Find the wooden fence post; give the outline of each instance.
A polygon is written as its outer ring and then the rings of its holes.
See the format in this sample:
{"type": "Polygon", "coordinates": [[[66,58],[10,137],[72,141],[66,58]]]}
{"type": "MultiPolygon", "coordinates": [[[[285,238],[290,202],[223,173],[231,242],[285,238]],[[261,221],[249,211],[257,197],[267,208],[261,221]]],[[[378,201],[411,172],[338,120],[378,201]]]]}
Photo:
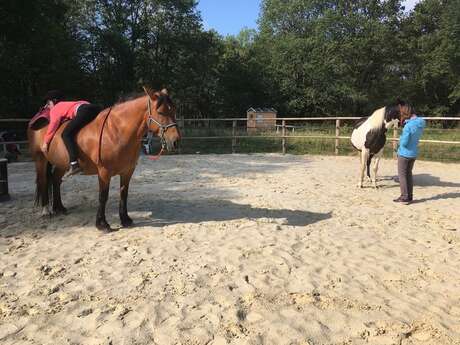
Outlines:
{"type": "Polygon", "coordinates": [[[237,121],[235,120],[233,120],[232,129],[232,152],[233,154],[236,153],[236,149],[237,141],[236,137],[237,121]]]}
{"type": "Polygon", "coordinates": [[[393,152],[393,157],[394,159],[397,158],[397,152],[396,152],[398,144],[396,140],[398,135],[398,128],[395,126],[394,125],[393,132],[393,140],[392,144],[393,152]]]}
{"type": "Polygon", "coordinates": [[[283,155],[286,154],[286,121],[284,120],[282,120],[282,151],[283,155]]]}
{"type": "Polygon", "coordinates": [[[10,197],[8,193],[8,176],[7,167],[8,163],[7,159],[2,158],[1,160],[0,158],[0,201],[5,201],[10,200],[10,197]]]}
{"type": "MultiPolygon", "coordinates": [[[[178,120],[179,129],[181,133],[182,137],[185,133],[185,122],[183,118],[178,120]]],[[[178,153],[181,154],[182,154],[182,145],[181,141],[179,141],[178,148],[178,153]]]]}
{"type": "Polygon", "coordinates": [[[340,135],[340,119],[336,119],[336,128],[335,135],[336,133],[335,146],[335,155],[338,155],[339,153],[339,138],[338,138],[340,135]]]}

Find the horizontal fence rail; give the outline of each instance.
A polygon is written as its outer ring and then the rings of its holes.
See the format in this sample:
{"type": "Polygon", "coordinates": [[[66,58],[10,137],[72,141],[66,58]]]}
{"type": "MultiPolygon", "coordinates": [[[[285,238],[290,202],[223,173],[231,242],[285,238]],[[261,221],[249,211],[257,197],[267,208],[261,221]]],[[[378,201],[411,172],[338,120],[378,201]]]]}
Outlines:
{"type": "MultiPolygon", "coordinates": [[[[352,129],[352,123],[364,118],[351,116],[349,117],[305,117],[299,118],[295,117],[279,118],[264,118],[259,121],[275,122],[267,132],[267,128],[259,133],[258,132],[241,134],[241,130],[247,130],[246,124],[248,119],[244,118],[199,119],[191,118],[184,118],[177,121],[186,132],[182,139],[187,140],[194,141],[205,140],[232,140],[232,153],[236,153],[238,145],[237,142],[242,139],[246,140],[267,139],[277,139],[281,140],[281,151],[284,155],[288,150],[288,139],[309,139],[322,140],[322,139],[334,141],[334,154],[340,155],[340,140],[350,140],[351,136],[340,133],[346,128],[350,133],[352,129]],[[228,131],[223,135],[187,135],[188,128],[185,124],[201,123],[211,129],[211,123],[221,122],[226,126],[225,128],[230,129],[228,122],[232,123],[232,132],[228,131]],[[327,134],[316,134],[314,129],[312,134],[304,134],[298,132],[309,128],[305,126],[292,126],[304,122],[323,122],[330,123],[335,124],[335,136],[331,133],[327,134]],[[344,127],[345,122],[350,124],[344,127]],[[239,128],[240,132],[238,134],[237,128],[239,128]]],[[[390,129],[387,135],[387,140],[392,146],[393,158],[397,155],[396,151],[398,145],[400,128],[396,128],[390,129]]],[[[460,124],[460,117],[422,117],[429,123],[450,122],[457,126],[460,124]]],[[[460,150],[460,140],[435,140],[433,139],[423,139],[419,142],[426,144],[452,145],[459,148],[458,153],[460,150]]],[[[454,160],[460,160],[460,154],[454,153],[454,160]]],[[[460,134],[460,129],[457,127],[456,131],[460,134]]],[[[428,125],[427,127],[431,129],[435,129],[428,125]]]]}
{"type": "MultiPolygon", "coordinates": [[[[286,154],[288,139],[322,139],[335,141],[334,152],[337,156],[340,152],[340,140],[348,140],[352,137],[340,133],[346,128],[350,130],[351,126],[345,126],[343,123],[363,119],[363,117],[308,117],[262,118],[262,122],[274,121],[274,124],[260,132],[256,131],[241,135],[242,130],[249,130],[246,126],[248,118],[235,117],[233,118],[178,118],[177,121],[180,127],[184,132],[183,139],[192,141],[197,140],[231,140],[231,152],[235,153],[238,148],[238,140],[245,139],[277,139],[281,140],[281,152],[286,154]],[[308,128],[306,127],[292,125],[301,122],[333,122],[331,126],[335,124],[335,135],[329,134],[298,134],[300,130],[308,128]],[[207,128],[211,128],[211,123],[222,123],[225,125],[226,133],[222,135],[187,135],[190,129],[197,129],[191,126],[185,125],[193,123],[200,123],[207,124],[207,128]]],[[[460,117],[422,117],[429,122],[452,122],[458,126],[460,123],[460,117]]],[[[460,146],[460,141],[454,140],[442,140],[422,139],[420,143],[460,146]]],[[[387,140],[392,143],[393,151],[397,148],[399,129],[395,128],[388,132],[387,140]]],[[[0,127],[2,123],[27,123],[30,119],[0,119],[0,127]]],[[[13,141],[11,142],[0,142],[0,146],[6,153],[6,144],[18,144],[25,145],[28,141],[13,141]]],[[[457,131],[460,131],[457,126],[457,131]]]]}

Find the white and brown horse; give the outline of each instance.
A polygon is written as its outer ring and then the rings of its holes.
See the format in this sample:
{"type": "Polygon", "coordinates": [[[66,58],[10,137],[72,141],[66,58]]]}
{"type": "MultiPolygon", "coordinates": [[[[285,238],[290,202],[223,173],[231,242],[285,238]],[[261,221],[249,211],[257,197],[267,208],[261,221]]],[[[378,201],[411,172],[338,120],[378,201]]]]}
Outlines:
{"type": "Polygon", "coordinates": [[[401,115],[402,108],[406,105],[405,102],[398,100],[395,104],[378,109],[369,117],[362,119],[356,124],[352,133],[351,140],[352,145],[360,152],[360,174],[358,187],[362,188],[365,171],[367,166],[367,174],[368,178],[372,183],[375,188],[377,188],[377,173],[380,159],[383,155],[383,151],[386,141],[386,133],[388,129],[398,125],[401,115]],[[371,177],[370,169],[371,161],[375,157],[373,168],[373,176],[371,177]]]}

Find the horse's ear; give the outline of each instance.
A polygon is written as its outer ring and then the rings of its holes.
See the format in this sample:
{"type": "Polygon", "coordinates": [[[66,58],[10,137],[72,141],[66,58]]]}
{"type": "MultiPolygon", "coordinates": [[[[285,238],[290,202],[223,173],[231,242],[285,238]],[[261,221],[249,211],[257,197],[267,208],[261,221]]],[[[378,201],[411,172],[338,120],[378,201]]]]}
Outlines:
{"type": "Polygon", "coordinates": [[[155,101],[158,97],[157,93],[149,87],[147,86],[143,86],[143,88],[145,92],[150,98],[153,101],[155,101]]]}
{"type": "Polygon", "coordinates": [[[406,105],[406,102],[402,100],[398,97],[396,101],[396,104],[402,106],[406,105]]]}
{"type": "Polygon", "coordinates": [[[168,95],[168,90],[165,88],[164,87],[161,91],[162,94],[168,95]]]}

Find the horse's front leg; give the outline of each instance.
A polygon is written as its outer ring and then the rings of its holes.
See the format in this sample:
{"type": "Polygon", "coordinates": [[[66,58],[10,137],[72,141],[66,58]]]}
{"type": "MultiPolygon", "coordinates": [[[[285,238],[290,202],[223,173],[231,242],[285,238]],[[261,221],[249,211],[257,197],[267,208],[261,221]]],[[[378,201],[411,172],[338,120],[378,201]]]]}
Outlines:
{"type": "Polygon", "coordinates": [[[53,185],[53,213],[56,214],[66,214],[67,210],[64,206],[62,202],[60,190],[62,181],[62,178],[65,172],[65,170],[60,169],[56,167],[54,170],[52,179],[53,185]]]}
{"type": "Polygon", "coordinates": [[[113,231],[109,224],[107,223],[105,213],[109,192],[110,182],[111,177],[107,171],[102,169],[98,172],[99,186],[99,206],[96,219],[96,225],[97,229],[105,232],[109,232],[113,231]]]}
{"type": "Polygon", "coordinates": [[[123,175],[120,175],[120,193],[119,214],[121,223],[123,227],[128,227],[132,225],[133,224],[133,220],[129,217],[127,210],[127,202],[128,192],[130,180],[132,176],[134,170],[133,170],[128,173],[123,175]]]}

